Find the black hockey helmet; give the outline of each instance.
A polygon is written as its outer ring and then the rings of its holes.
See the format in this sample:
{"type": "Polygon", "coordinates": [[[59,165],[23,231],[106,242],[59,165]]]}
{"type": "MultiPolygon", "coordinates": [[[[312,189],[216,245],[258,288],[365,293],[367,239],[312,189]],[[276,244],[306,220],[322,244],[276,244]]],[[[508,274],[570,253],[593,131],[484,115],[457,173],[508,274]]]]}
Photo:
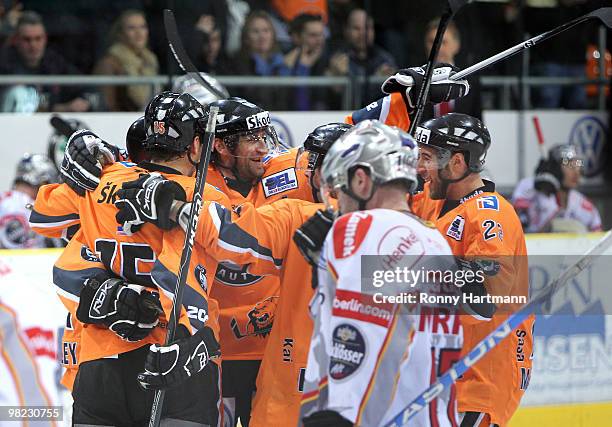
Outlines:
{"type": "Polygon", "coordinates": [[[278,147],[279,143],[274,129],[271,125],[270,113],[258,106],[242,98],[236,97],[230,97],[230,98],[212,102],[209,107],[215,106],[219,108],[215,133],[215,137],[222,139],[229,150],[233,151],[237,146],[240,136],[252,134],[264,128],[266,132],[266,144],[270,150],[278,147]]]}
{"type": "Polygon", "coordinates": [[[319,126],[309,133],[303,145],[299,150],[296,159],[296,169],[302,169],[312,171],[321,166],[324,156],[335,141],[339,139],[342,135],[354,126],[344,123],[330,123],[319,126]]]}
{"type": "Polygon", "coordinates": [[[143,147],[146,139],[145,121],[145,117],[142,116],[132,123],[127,132],[126,137],[126,147],[129,157],[132,162],[137,163],[147,159],[147,154],[143,147]]]}
{"type": "Polygon", "coordinates": [[[466,161],[470,172],[479,172],[483,170],[487,151],[491,143],[490,133],[480,120],[465,114],[457,113],[451,113],[440,117],[432,119],[417,127],[415,140],[420,144],[436,148],[439,152],[439,158],[442,164],[446,164],[450,158],[451,153],[462,152],[466,157],[466,161]]]}
{"type": "Polygon", "coordinates": [[[146,151],[160,149],[181,153],[185,151],[192,145],[195,136],[201,132],[205,125],[202,121],[205,116],[204,107],[192,96],[186,93],[180,94],[167,91],[161,93],[152,99],[146,108],[144,117],[146,136],[143,146],[146,151]]]}

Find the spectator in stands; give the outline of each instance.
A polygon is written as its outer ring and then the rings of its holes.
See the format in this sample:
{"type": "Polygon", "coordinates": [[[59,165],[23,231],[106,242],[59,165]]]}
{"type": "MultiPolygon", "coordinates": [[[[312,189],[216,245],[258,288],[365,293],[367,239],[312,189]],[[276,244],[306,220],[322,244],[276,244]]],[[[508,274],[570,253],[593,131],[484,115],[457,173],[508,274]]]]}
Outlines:
{"type": "Polygon", "coordinates": [[[521,180],[515,189],[512,198],[512,202],[523,225],[525,232],[575,232],[600,231],[602,226],[600,215],[597,209],[588,198],[576,189],[580,183],[581,171],[583,160],[578,154],[574,146],[567,144],[559,144],[549,149],[548,158],[540,161],[535,173],[535,177],[529,177],[521,180]]]}
{"type": "Polygon", "coordinates": [[[222,50],[222,36],[220,28],[217,25],[215,18],[211,15],[201,15],[195,25],[190,44],[194,51],[193,58],[194,64],[198,70],[211,74],[219,74],[219,70],[227,70],[227,58],[222,50]]]}
{"type": "MultiPolygon", "coordinates": [[[[94,74],[110,75],[153,76],[158,75],[159,69],[158,59],[148,47],[148,28],[146,19],[143,12],[138,10],[127,10],[120,15],[115,22],[111,31],[111,45],[106,53],[94,68],[94,74]]],[[[151,85],[132,85],[130,86],[109,86],[103,88],[106,105],[110,111],[142,111],[154,94],[151,85]]]]}
{"type": "MultiPolygon", "coordinates": [[[[289,76],[289,69],[285,63],[284,58],[277,45],[275,31],[271,20],[268,14],[262,11],[252,11],[246,19],[242,32],[242,44],[241,51],[233,59],[228,70],[228,74],[267,76],[289,76]]],[[[269,110],[281,110],[287,107],[288,91],[270,87],[245,87],[237,88],[237,92],[243,97],[269,110]]]]}
{"type": "MultiPolygon", "coordinates": [[[[560,34],[543,49],[530,49],[532,69],[533,74],[537,76],[585,78],[586,74],[585,60],[590,30],[589,25],[580,25],[567,32],[560,34]]],[[[584,15],[594,9],[586,0],[557,0],[535,7],[527,6],[524,10],[526,31],[532,35],[536,35],[562,24],[578,16],[584,15]]],[[[587,107],[586,87],[581,84],[574,84],[565,86],[547,85],[534,89],[533,103],[535,108],[550,108],[583,109],[587,107]]]]}
{"type": "MultiPolygon", "coordinates": [[[[451,101],[427,106],[424,112],[424,119],[439,117],[448,113],[455,112],[467,114],[473,117],[482,118],[481,95],[480,86],[478,77],[474,77],[469,80],[470,84],[470,90],[468,95],[451,101]]],[[[456,25],[451,21],[448,25],[443,38],[437,57],[437,62],[442,63],[446,63],[457,66],[456,57],[461,48],[461,40],[459,31],[456,25]]],[[[424,43],[425,53],[427,58],[433,44],[439,23],[439,18],[436,18],[429,22],[426,28],[424,43]]]]}
{"type": "MultiPolygon", "coordinates": [[[[0,53],[0,74],[54,75],[79,74],[79,70],[68,62],[60,55],[47,47],[47,34],[43,21],[39,14],[29,11],[22,13],[17,24],[14,37],[14,43],[2,49],[0,53]]],[[[35,100],[36,108],[32,110],[63,112],[83,112],[90,110],[90,103],[86,98],[83,89],[75,86],[61,86],[39,85],[35,87],[35,100]]],[[[7,104],[18,105],[22,100],[11,98],[16,92],[9,89],[4,95],[5,111],[15,111],[10,107],[6,107],[7,104]]]]}
{"type": "MultiPolygon", "coordinates": [[[[300,14],[291,22],[290,31],[294,48],[285,55],[285,62],[290,70],[290,74],[296,76],[323,76],[329,64],[329,57],[325,42],[325,26],[321,15],[300,14]]],[[[297,110],[319,110],[326,109],[325,90],[307,87],[296,87],[294,106],[297,110]]]]}
{"type": "MultiPolygon", "coordinates": [[[[385,50],[374,44],[375,32],[373,18],[367,14],[365,10],[356,8],[352,10],[348,16],[344,33],[345,43],[331,57],[327,74],[335,76],[387,76],[393,73],[397,67],[394,58],[385,50]]],[[[380,98],[380,84],[368,84],[366,98],[362,104],[380,98]]]]}

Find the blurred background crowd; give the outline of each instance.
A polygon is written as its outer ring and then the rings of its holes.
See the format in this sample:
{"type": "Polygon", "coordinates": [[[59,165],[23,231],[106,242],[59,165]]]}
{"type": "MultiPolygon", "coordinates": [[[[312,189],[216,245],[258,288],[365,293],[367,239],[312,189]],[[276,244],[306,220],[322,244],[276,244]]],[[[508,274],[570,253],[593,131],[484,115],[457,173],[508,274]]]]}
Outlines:
{"type": "MultiPolygon", "coordinates": [[[[398,68],[424,64],[446,1],[338,0],[144,0],[2,0],[0,4],[0,75],[59,75],[174,76],[181,74],[169,52],[163,24],[162,9],[170,8],[174,10],[184,43],[198,70],[221,76],[247,76],[348,76],[357,80],[352,89],[359,95],[353,104],[364,105],[379,96],[380,81],[398,68]]],[[[438,59],[464,68],[521,41],[604,5],[605,0],[513,0],[509,1],[477,1],[462,10],[448,29],[438,59]]],[[[36,84],[4,85],[0,107],[2,111],[44,111],[65,112],[142,110],[156,89],[151,85],[122,85],[104,86],[36,84]]],[[[612,76],[612,60],[608,51],[598,52],[599,25],[581,25],[530,52],[528,63],[520,56],[485,70],[478,75],[595,78],[599,76],[599,58],[604,55],[607,77],[612,76]]],[[[279,88],[249,84],[230,87],[231,93],[251,100],[271,110],[342,110],[344,86],[296,86],[279,88]]],[[[529,107],[579,109],[596,106],[597,86],[579,84],[568,86],[541,86],[531,90],[529,107]]],[[[473,83],[472,93],[461,111],[479,117],[483,108],[501,108],[495,91],[481,90],[477,77],[473,83]]],[[[505,108],[517,108],[521,94],[514,89],[505,108]]]]}

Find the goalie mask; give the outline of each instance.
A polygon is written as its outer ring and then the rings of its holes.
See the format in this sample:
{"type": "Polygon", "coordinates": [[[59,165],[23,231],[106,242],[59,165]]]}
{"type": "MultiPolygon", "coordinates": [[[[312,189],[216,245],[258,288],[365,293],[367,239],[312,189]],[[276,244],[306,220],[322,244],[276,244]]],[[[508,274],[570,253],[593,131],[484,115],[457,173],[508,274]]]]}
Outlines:
{"type": "Polygon", "coordinates": [[[16,169],[16,173],[14,183],[23,182],[33,187],[37,187],[46,184],[59,182],[59,177],[54,164],[43,154],[25,154],[19,162],[16,169]]]}
{"type": "Polygon", "coordinates": [[[417,186],[417,174],[416,170],[418,157],[417,145],[412,137],[400,129],[388,126],[376,120],[365,120],[355,126],[332,145],[324,158],[321,171],[323,184],[330,193],[342,191],[359,202],[361,210],[365,209],[365,205],[372,197],[378,186],[392,182],[399,181],[405,183],[407,191],[412,192],[417,186]],[[364,168],[372,180],[374,185],[371,194],[365,199],[361,198],[354,194],[350,187],[350,182],[354,172],[358,168],[364,168]]]}

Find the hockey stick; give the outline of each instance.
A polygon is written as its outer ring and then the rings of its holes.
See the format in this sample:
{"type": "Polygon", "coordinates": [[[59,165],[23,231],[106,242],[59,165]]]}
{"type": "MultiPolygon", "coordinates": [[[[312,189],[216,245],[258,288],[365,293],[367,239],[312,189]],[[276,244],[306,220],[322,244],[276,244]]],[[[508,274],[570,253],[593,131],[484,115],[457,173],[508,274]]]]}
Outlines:
{"type": "Polygon", "coordinates": [[[180,68],[187,74],[211,92],[220,99],[225,99],[226,95],[209,83],[201,75],[188,56],[180,38],[175,18],[171,9],[164,9],[164,14],[163,14],[166,36],[172,53],[180,68]]]}
{"type": "Polygon", "coordinates": [[[583,255],[572,265],[567,268],[554,280],[539,293],[536,297],[507,319],[471,350],[465,357],[454,364],[452,368],[439,377],[437,381],[419,395],[403,410],[394,417],[385,427],[395,427],[404,426],[415,415],[424,408],[444,390],[452,385],[463,374],[498,344],[509,335],[535,311],[541,307],[548,311],[552,295],[574,277],[591,264],[593,260],[602,255],[612,244],[612,230],[610,230],[588,251],[583,255]]]}
{"type": "Polygon", "coordinates": [[[442,15],[440,19],[435,37],[429,55],[426,67],[425,77],[417,98],[416,109],[410,124],[408,133],[414,136],[414,133],[423,113],[430,87],[433,74],[433,67],[443,40],[444,34],[450,21],[459,9],[469,2],[469,0],[448,0],[448,5],[445,11],[442,15]]]}
{"type": "MultiPolygon", "coordinates": [[[[202,200],[210,159],[214,138],[217,114],[219,110],[218,107],[210,107],[209,116],[207,121],[202,148],[203,152],[197,167],[195,180],[195,184],[193,196],[189,213],[188,225],[185,234],[185,238],[181,256],[179,273],[174,291],[174,296],[172,308],[168,322],[168,329],[165,342],[165,346],[173,341],[182,305],[182,301],[191,259],[195,236],[203,201],[202,200]]],[[[165,394],[165,390],[157,390],[155,394],[153,403],[151,409],[151,414],[149,422],[149,427],[159,427],[165,394]]]]}
{"type": "Polygon", "coordinates": [[[512,56],[522,51],[532,47],[541,42],[557,35],[581,23],[591,19],[599,19],[607,28],[612,28],[612,7],[604,7],[593,11],[583,16],[574,19],[553,29],[518,44],[467,68],[458,72],[450,77],[451,80],[460,80],[480,70],[512,56]]]}

